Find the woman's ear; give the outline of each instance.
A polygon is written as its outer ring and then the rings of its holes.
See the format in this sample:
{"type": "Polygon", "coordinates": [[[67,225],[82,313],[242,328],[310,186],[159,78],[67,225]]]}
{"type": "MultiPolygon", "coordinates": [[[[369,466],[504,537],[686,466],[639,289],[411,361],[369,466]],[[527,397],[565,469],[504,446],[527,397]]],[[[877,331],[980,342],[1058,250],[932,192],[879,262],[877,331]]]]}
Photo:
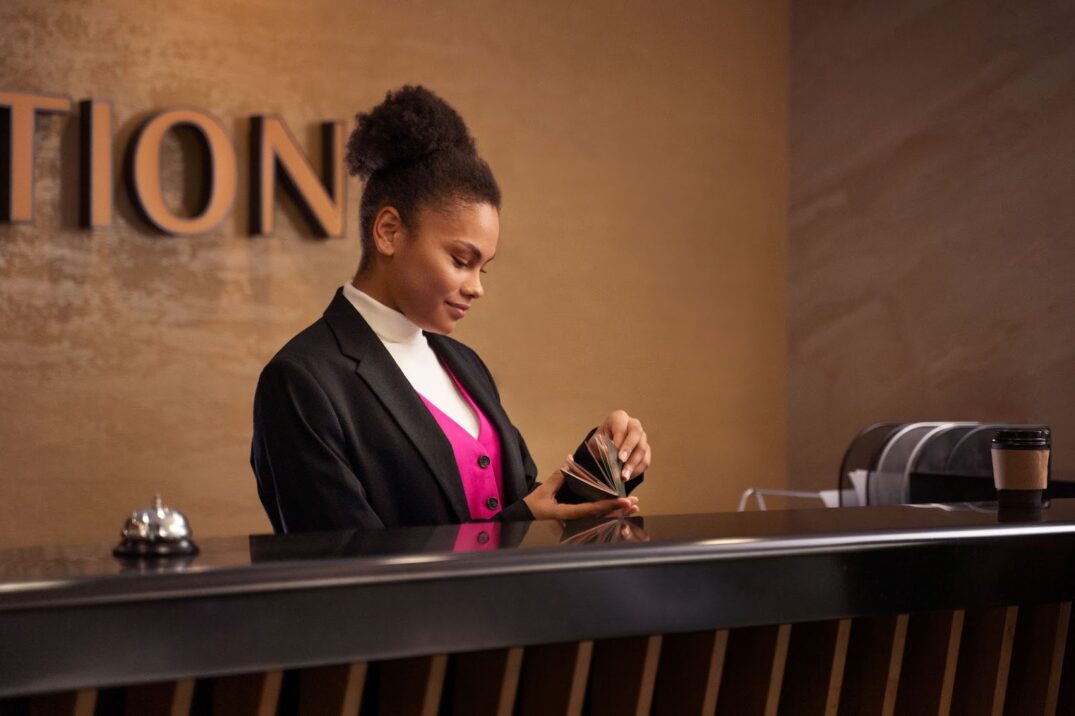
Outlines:
{"type": "Polygon", "coordinates": [[[385,206],[378,213],[373,226],[373,242],[379,254],[386,256],[392,256],[405,236],[405,229],[399,212],[393,206],[385,206]]]}

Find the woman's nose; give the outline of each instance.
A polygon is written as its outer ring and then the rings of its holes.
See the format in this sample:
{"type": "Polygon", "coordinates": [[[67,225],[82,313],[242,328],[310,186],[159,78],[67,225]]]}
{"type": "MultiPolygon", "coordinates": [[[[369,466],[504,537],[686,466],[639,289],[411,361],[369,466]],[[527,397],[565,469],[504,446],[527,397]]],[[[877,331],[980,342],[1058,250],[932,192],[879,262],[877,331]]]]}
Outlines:
{"type": "Polygon", "coordinates": [[[463,288],[465,295],[474,299],[482,297],[484,290],[481,284],[480,277],[476,277],[472,280],[468,281],[463,288]]]}

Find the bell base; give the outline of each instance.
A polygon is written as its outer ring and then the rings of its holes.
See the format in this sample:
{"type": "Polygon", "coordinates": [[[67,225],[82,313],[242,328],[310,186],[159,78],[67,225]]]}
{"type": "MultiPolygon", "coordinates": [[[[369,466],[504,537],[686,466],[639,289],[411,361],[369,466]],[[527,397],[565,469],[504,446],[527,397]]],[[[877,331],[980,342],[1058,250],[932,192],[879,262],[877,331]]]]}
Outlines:
{"type": "Polygon", "coordinates": [[[113,554],[118,557],[152,558],[157,557],[163,558],[177,556],[188,556],[197,554],[199,550],[193,541],[187,538],[175,541],[148,541],[134,540],[127,538],[113,549],[113,554]]]}

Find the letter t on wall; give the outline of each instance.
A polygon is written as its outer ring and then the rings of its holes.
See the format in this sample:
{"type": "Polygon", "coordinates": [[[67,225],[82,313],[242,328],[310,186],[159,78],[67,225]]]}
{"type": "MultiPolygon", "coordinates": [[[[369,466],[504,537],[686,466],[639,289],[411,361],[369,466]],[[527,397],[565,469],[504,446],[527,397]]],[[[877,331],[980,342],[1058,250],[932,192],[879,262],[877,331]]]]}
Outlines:
{"type": "Polygon", "coordinates": [[[69,113],[73,101],[68,97],[56,95],[42,95],[0,92],[0,221],[13,222],[31,222],[33,218],[34,140],[34,121],[36,113],[69,113]]]}

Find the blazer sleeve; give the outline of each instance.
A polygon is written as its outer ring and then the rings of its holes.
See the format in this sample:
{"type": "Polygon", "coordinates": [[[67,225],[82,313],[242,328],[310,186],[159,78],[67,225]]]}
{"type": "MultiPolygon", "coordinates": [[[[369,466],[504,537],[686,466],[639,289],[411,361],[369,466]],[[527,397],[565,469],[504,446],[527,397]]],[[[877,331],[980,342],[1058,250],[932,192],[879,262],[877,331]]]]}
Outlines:
{"type": "MultiPolygon", "coordinates": [[[[524,472],[527,478],[526,493],[528,495],[541,484],[536,478],[537,468],[518,429],[512,423],[512,429],[516,436],[524,467],[524,472]]],[[[533,520],[534,516],[527,504],[522,498],[503,508],[496,516],[497,520],[508,522],[527,520],[533,520]]]]}
{"type": "Polygon", "coordinates": [[[277,533],[283,532],[384,527],[383,522],[369,504],[364,488],[345,456],[343,432],[336,412],[323,388],[306,367],[278,357],[267,365],[260,376],[254,399],[251,463],[257,479],[259,495],[277,533]]]}

